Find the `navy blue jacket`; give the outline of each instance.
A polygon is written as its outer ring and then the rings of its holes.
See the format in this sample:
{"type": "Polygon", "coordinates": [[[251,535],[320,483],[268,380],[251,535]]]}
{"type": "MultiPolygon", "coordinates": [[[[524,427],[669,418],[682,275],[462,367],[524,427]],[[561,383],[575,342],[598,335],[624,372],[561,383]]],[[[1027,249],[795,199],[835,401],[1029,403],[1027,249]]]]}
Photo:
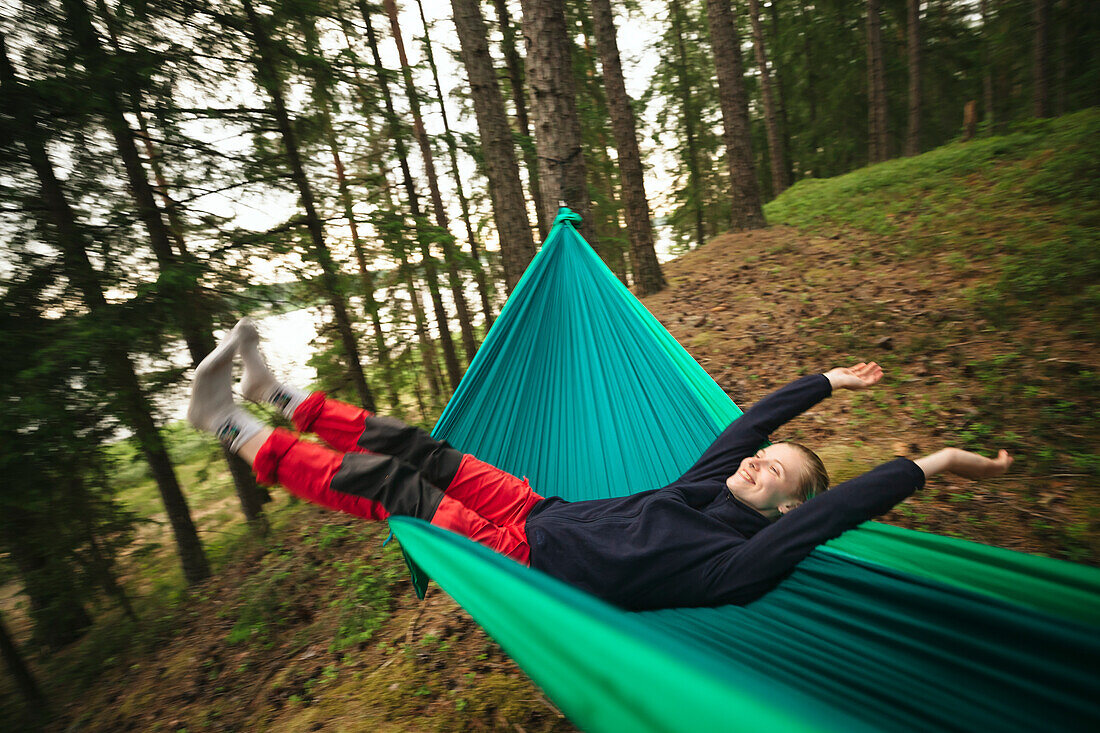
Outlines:
{"type": "Polygon", "coordinates": [[[534,506],[525,527],[531,548],[531,566],[579,587],[623,608],[634,610],[748,603],[770,590],[818,545],[893,507],[924,484],[924,472],[910,460],[896,459],[811,499],[772,522],[734,497],[724,484],[746,457],[755,453],[774,430],[829,395],[832,387],[822,374],[806,376],[767,396],[730,424],[685,474],[668,486],[624,497],[572,502],[553,496],[534,506]]]}

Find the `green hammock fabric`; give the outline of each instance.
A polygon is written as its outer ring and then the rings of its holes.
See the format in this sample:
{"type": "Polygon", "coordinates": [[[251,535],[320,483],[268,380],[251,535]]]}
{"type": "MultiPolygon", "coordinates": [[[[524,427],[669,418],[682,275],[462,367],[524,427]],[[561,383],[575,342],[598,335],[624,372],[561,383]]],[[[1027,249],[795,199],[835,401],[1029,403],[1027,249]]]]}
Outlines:
{"type": "MultiPolygon", "coordinates": [[[[393,519],[392,526],[404,549],[496,639],[579,726],[587,730],[751,730],[1072,729],[1100,722],[1100,571],[870,522],[813,553],[778,589],[749,606],[627,613],[461,538],[411,519],[393,519]]],[[[459,448],[530,479],[537,492],[577,500],[656,488],[679,476],[739,411],[717,385],[605,267],[572,227],[577,217],[564,208],[546,242],[512,295],[433,432],[459,448]]]]}

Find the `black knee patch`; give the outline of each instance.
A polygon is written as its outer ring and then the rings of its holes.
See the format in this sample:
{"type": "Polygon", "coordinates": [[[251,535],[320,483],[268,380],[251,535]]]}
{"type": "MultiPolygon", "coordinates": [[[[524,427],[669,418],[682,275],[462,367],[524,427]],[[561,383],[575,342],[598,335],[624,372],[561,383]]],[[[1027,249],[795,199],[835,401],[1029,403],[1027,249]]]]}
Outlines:
{"type": "Polygon", "coordinates": [[[419,469],[427,480],[443,489],[447,488],[458,471],[463,455],[444,441],[435,440],[427,432],[396,419],[382,416],[366,418],[363,432],[358,442],[359,446],[367,450],[395,457],[419,469]]]}
{"type": "Polygon", "coordinates": [[[361,497],[381,504],[386,511],[393,515],[410,516],[430,521],[443,497],[443,491],[431,483],[413,466],[393,456],[369,454],[352,453],[346,455],[330,485],[332,490],[361,497]]]}

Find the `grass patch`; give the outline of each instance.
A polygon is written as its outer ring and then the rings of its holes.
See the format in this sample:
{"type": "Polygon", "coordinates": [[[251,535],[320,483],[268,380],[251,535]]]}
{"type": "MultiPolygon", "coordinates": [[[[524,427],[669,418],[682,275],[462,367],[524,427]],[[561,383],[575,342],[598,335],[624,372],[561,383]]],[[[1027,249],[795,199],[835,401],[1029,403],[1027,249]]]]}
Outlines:
{"type": "Polygon", "coordinates": [[[1006,135],[950,144],[916,157],[895,159],[831,179],[804,179],[764,208],[769,222],[832,235],[838,229],[870,233],[893,244],[894,257],[906,258],[919,253],[944,252],[947,265],[967,274],[994,273],[968,293],[979,312],[1003,325],[1024,315],[1035,315],[1071,330],[1073,335],[1100,342],[1100,318],[1082,319],[1079,315],[1100,310],[1100,134],[1100,110],[1092,109],[1059,118],[1029,122],[1006,135]]]}

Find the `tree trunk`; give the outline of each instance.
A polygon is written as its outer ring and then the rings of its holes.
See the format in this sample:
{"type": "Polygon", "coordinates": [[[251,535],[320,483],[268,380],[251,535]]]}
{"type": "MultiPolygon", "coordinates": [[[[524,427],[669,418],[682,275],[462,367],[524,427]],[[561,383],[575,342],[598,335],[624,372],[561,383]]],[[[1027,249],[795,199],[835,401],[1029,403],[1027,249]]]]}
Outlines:
{"type": "Polygon", "coordinates": [[[785,92],[787,88],[783,71],[784,64],[781,60],[779,34],[778,3],[774,0],[768,4],[772,29],[772,41],[775,52],[771,60],[775,75],[773,79],[785,157],[784,168],[788,185],[794,182],[793,173],[787,98],[785,92]]]}
{"type": "Polygon", "coordinates": [[[779,119],[779,113],[771,78],[763,30],[760,19],[759,0],[749,0],[754,50],[759,70],[761,89],[765,114],[765,124],[769,150],[769,159],[772,178],[772,187],[773,197],[779,195],[789,186],[785,162],[786,158],[779,119]]]}
{"type": "MultiPolygon", "coordinates": [[[[391,115],[391,127],[398,150],[405,186],[416,223],[417,239],[419,244],[425,272],[425,277],[431,297],[445,363],[452,391],[457,388],[462,376],[450,331],[450,327],[439,288],[438,274],[430,250],[430,241],[436,237],[431,226],[421,214],[419,202],[407,160],[407,152],[396,115],[393,111],[392,99],[379,56],[374,60],[379,71],[380,82],[387,100],[387,110],[391,115]]],[[[405,80],[408,98],[414,119],[414,129],[424,161],[439,229],[439,240],[451,237],[446,226],[446,217],[439,194],[430,148],[419,112],[419,103],[405,55],[399,27],[396,23],[396,7],[386,0],[387,8],[392,7],[391,24],[398,48],[405,80]]],[[[359,7],[370,36],[374,33],[371,17],[372,9],[362,0],[359,7]]],[[[465,302],[462,298],[461,303],[465,309],[465,302]]],[[[376,47],[376,40],[371,47],[376,47]]]]}
{"type": "MultiPolygon", "coordinates": [[[[420,208],[419,199],[408,162],[408,153],[394,106],[385,69],[382,64],[370,11],[365,3],[360,3],[359,8],[366,26],[367,37],[379,88],[382,92],[386,118],[393,139],[402,176],[402,181],[412,214],[416,239],[423,242],[425,237],[422,230],[424,223],[420,208]]],[[[433,397],[437,399],[442,396],[442,389],[435,377],[435,361],[434,348],[427,330],[426,319],[419,300],[419,295],[413,284],[411,272],[407,260],[407,252],[402,241],[396,245],[400,253],[400,266],[405,274],[421,352],[421,358],[433,397]]],[[[388,176],[383,162],[379,161],[383,179],[388,176]]]]}
{"type": "Polygon", "coordinates": [[[1067,86],[1069,55],[1069,31],[1070,15],[1071,9],[1069,4],[1070,0],[1058,0],[1055,15],[1053,20],[1056,34],[1056,63],[1054,77],[1055,91],[1054,116],[1062,116],[1068,111],[1068,91],[1067,86]]]}
{"type": "Polygon", "coordinates": [[[920,0],[907,0],[908,10],[907,33],[909,86],[908,124],[905,153],[908,157],[920,154],[921,116],[921,60],[920,23],[920,0]]]}
{"type": "MultiPolygon", "coordinates": [[[[468,200],[465,194],[458,162],[455,139],[449,124],[444,97],[435,60],[422,0],[417,0],[420,17],[425,29],[424,46],[431,70],[442,119],[451,167],[451,171],[454,181],[473,262],[474,277],[478,287],[487,332],[491,327],[494,319],[490,298],[490,291],[485,275],[485,271],[480,258],[478,243],[473,230],[468,200]]],[[[468,361],[473,359],[474,353],[468,353],[468,361]]]]}
{"type": "Polygon", "coordinates": [[[3,658],[6,666],[15,682],[20,694],[32,712],[36,713],[45,703],[41,690],[13,639],[1,614],[0,616],[0,654],[3,658]]]}
{"type": "MultiPolygon", "coordinates": [[[[209,577],[209,567],[183,495],[169,460],[164,444],[153,420],[151,407],[141,389],[132,363],[123,345],[112,335],[100,342],[103,360],[120,403],[124,418],[135,434],[161,494],[175,537],[185,577],[191,584],[209,577]]],[[[57,235],[56,241],[63,251],[65,270],[70,283],[80,291],[85,304],[96,323],[109,324],[106,302],[99,279],[89,260],[84,239],[46,153],[44,139],[37,126],[28,94],[8,109],[16,109],[21,136],[42,188],[49,223],[57,235]]],[[[13,71],[4,52],[0,54],[0,63],[4,86],[11,89],[10,96],[19,96],[13,71]]]]}
{"type": "Polygon", "coordinates": [[[541,241],[547,237],[552,219],[548,221],[540,204],[542,198],[538,167],[538,161],[530,129],[525,88],[525,74],[522,60],[516,46],[515,32],[507,6],[507,0],[493,0],[502,37],[501,45],[507,69],[516,115],[517,129],[524,139],[522,150],[528,177],[530,193],[535,203],[537,223],[541,241]]]}
{"type": "Polygon", "coordinates": [[[598,250],[594,228],[591,221],[591,197],[588,189],[587,174],[576,102],[576,94],[570,49],[571,37],[566,26],[563,0],[522,0],[523,26],[527,47],[527,77],[533,96],[532,111],[542,193],[541,207],[545,216],[552,221],[560,205],[566,205],[583,218],[578,229],[592,247],[598,250]]]}
{"type": "MultiPolygon", "coordinates": [[[[489,52],[485,22],[477,0],[452,0],[455,23],[475,111],[501,250],[507,293],[511,292],[522,276],[536,251],[528,219],[512,134],[505,112],[503,99],[489,52]]],[[[541,201],[536,201],[536,208],[543,206],[541,201]]]]}
{"type": "MultiPolygon", "coordinates": [[[[811,43],[811,34],[807,31],[802,34],[804,62],[807,68],[805,94],[808,114],[806,119],[810,120],[807,133],[808,139],[809,158],[812,162],[804,172],[816,177],[822,177],[821,167],[819,163],[818,153],[819,147],[817,133],[817,90],[820,77],[815,73],[817,56],[814,52],[816,47],[811,43]]],[[[812,15],[813,9],[808,0],[802,0],[799,6],[801,22],[808,23],[812,15]]]]}
{"type": "Polygon", "coordinates": [[[716,66],[727,158],[730,174],[731,228],[736,231],[766,227],[752,153],[747,101],[743,80],[744,72],[734,13],[729,0],[707,0],[707,12],[716,66]]]}
{"type": "MultiPolygon", "coordinates": [[[[332,120],[333,100],[328,86],[319,75],[314,81],[314,95],[322,120],[323,136],[332,156],[340,200],[350,231],[353,249],[359,272],[364,311],[372,322],[376,354],[382,371],[392,409],[397,415],[401,413],[400,397],[397,389],[390,352],[385,337],[376,296],[376,284],[374,274],[368,264],[365,250],[354,209],[354,202],[332,120]]],[[[303,16],[301,20],[307,53],[319,58],[322,53],[314,19],[310,16],[303,16]]],[[[348,31],[347,22],[337,5],[334,10],[347,37],[348,31]]],[[[353,59],[352,69],[357,82],[361,82],[358,66],[353,59]]]]}
{"type": "Polygon", "coordinates": [[[672,26],[676,37],[677,53],[677,92],[680,98],[684,126],[688,172],[688,184],[694,204],[694,212],[696,243],[700,248],[706,242],[704,208],[704,197],[701,172],[699,143],[695,127],[698,121],[695,112],[696,105],[692,95],[686,46],[684,39],[684,12],[679,0],[670,0],[669,9],[672,26]]]}
{"type": "MultiPolygon", "coordinates": [[[[9,547],[11,560],[22,582],[23,589],[30,602],[30,616],[34,624],[34,641],[56,651],[80,638],[92,622],[72,581],[72,570],[58,558],[50,556],[46,549],[30,543],[16,542],[9,547]]],[[[29,532],[45,529],[32,517],[13,509],[15,523],[29,532]]]]}
{"type": "MultiPolygon", "coordinates": [[[[181,329],[194,367],[216,346],[209,313],[202,301],[195,270],[183,236],[183,225],[168,194],[168,187],[156,154],[142,108],[140,89],[127,89],[131,104],[131,112],[137,120],[162,200],[166,202],[169,222],[166,226],[138,152],[133,131],[125,119],[120,91],[112,85],[100,89],[106,98],[104,114],[126,172],[130,190],[137,210],[146,228],[161,272],[162,296],[172,303],[176,322],[181,329]]],[[[268,527],[262,515],[264,502],[271,500],[270,494],[258,486],[248,464],[223,446],[223,451],[245,519],[262,532],[268,527]]],[[[92,68],[105,69],[107,60],[83,0],[66,0],[69,22],[83,55],[92,68]]],[[[109,10],[103,0],[96,2],[108,30],[109,40],[116,54],[121,50],[109,10]]],[[[113,79],[108,71],[104,76],[113,79]]]]}
{"type": "Polygon", "coordinates": [[[253,7],[252,0],[242,0],[248,21],[248,29],[255,43],[257,52],[256,63],[258,80],[271,99],[278,129],[283,142],[292,178],[295,182],[306,219],[314,256],[322,271],[322,278],[347,362],[348,376],[357,394],[362,407],[373,412],[377,409],[370,389],[367,384],[358,352],[358,345],[340,286],[337,267],[325,241],[322,222],[316,209],[312,188],[307,178],[298,145],[297,135],[292,126],[285,102],[282,84],[275,62],[275,57],[266,28],[253,7]]]}
{"type": "Polygon", "coordinates": [[[992,47],[993,39],[990,24],[990,0],[980,0],[980,10],[982,22],[982,39],[983,90],[984,118],[987,134],[993,135],[996,119],[994,109],[994,89],[992,63],[992,47]]]}
{"type": "Polygon", "coordinates": [[[640,296],[650,295],[663,289],[666,284],[654,250],[653,229],[646,197],[634,115],[625,87],[610,0],[590,0],[613,131],[617,150],[625,217],[631,245],[631,266],[636,293],[640,296]]]}
{"type": "MultiPolygon", "coordinates": [[[[395,0],[383,0],[383,5],[390,21],[392,34],[397,47],[411,113],[413,117],[415,135],[421,152],[438,229],[438,240],[444,252],[444,261],[448,270],[450,292],[457,311],[464,346],[468,362],[476,351],[476,344],[464,292],[453,254],[453,237],[449,230],[449,222],[440,192],[433,154],[420,110],[419,94],[416,89],[406,54],[395,0]]],[[[449,325],[444,318],[439,324],[445,362],[452,388],[456,389],[461,379],[462,373],[451,337],[449,325]]],[[[425,242],[426,267],[434,270],[427,242],[425,242]]],[[[437,316],[443,311],[441,300],[436,306],[437,316]]]]}
{"type": "Polygon", "coordinates": [[[888,158],[887,114],[885,88],[885,77],[880,14],[880,0],[867,0],[867,22],[868,104],[869,136],[869,163],[882,162],[888,158]]]}
{"type": "Polygon", "coordinates": [[[1033,45],[1033,112],[1035,117],[1042,118],[1050,116],[1049,90],[1049,34],[1050,0],[1033,0],[1033,24],[1034,28],[1033,45]]]}

